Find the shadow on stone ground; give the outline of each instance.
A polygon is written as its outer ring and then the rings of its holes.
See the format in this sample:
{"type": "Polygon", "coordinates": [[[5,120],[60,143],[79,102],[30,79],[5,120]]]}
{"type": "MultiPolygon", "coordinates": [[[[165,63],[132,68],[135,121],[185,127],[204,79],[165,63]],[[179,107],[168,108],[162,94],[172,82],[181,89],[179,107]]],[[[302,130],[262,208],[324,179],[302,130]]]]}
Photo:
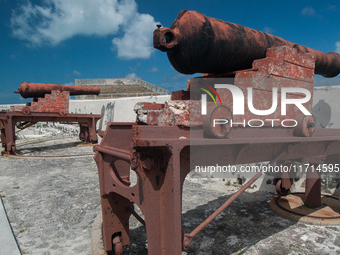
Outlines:
{"type": "MultiPolygon", "coordinates": [[[[269,201],[275,196],[267,192],[258,191],[253,193],[244,193],[237,199],[212,222],[197,235],[194,238],[189,248],[181,254],[186,255],[198,255],[257,254],[265,255],[280,254],[340,254],[340,247],[339,226],[323,226],[311,225],[300,223],[283,218],[274,213],[269,206],[269,201]]],[[[182,223],[184,232],[189,233],[202,222],[227,200],[230,196],[208,189],[203,185],[189,181],[186,181],[184,185],[182,223]]],[[[132,227],[130,234],[130,244],[124,248],[124,254],[136,254],[147,255],[146,232],[144,226],[132,227]]]]}
{"type": "MultiPolygon", "coordinates": [[[[246,250],[249,247],[262,240],[287,228],[296,223],[277,216],[269,207],[269,201],[273,195],[263,193],[261,200],[250,202],[244,202],[240,199],[236,199],[233,203],[195,237],[190,246],[183,254],[222,254],[230,254],[246,250]]],[[[202,189],[202,185],[186,181],[183,202],[183,209],[191,206],[194,201],[190,201],[190,197],[197,197],[197,203],[207,203],[196,207],[187,211],[182,214],[182,222],[184,232],[189,233],[209,216],[228,199],[231,195],[223,195],[202,189]],[[210,200],[214,194],[217,198],[210,200]]],[[[131,230],[130,235],[130,246],[124,247],[124,251],[128,254],[143,254],[147,255],[146,242],[146,229],[142,226],[131,230]]],[[[248,194],[250,201],[252,196],[256,197],[256,194],[248,194]]]]}
{"type": "MultiPolygon", "coordinates": [[[[91,255],[90,239],[91,229],[94,218],[100,210],[100,198],[97,168],[92,156],[80,158],[50,159],[10,158],[0,156],[0,193],[3,198],[4,204],[15,235],[23,254],[40,254],[47,255],[80,254],[91,255]]],[[[63,155],[70,155],[74,153],[92,153],[92,147],[86,147],[80,148],[72,146],[65,146],[58,141],[61,150],[52,150],[49,154],[54,156],[63,155]]],[[[67,137],[63,142],[70,145],[77,140],[70,142],[67,137]]],[[[37,150],[33,150],[32,154],[41,155],[37,150]]],[[[50,146],[44,142],[43,147],[50,146]]],[[[33,145],[26,145],[31,149],[33,145]]]]}
{"type": "MultiPolygon", "coordinates": [[[[100,209],[100,198],[98,177],[96,165],[92,157],[56,159],[25,159],[0,157],[0,190],[12,227],[24,254],[32,254],[55,255],[70,254],[91,255],[90,238],[93,221],[100,209]]],[[[276,254],[340,254],[340,227],[335,225],[329,226],[320,226],[297,223],[283,218],[275,214],[269,207],[269,201],[275,194],[262,191],[258,191],[251,193],[245,192],[200,233],[193,240],[189,249],[182,254],[212,255],[227,254],[259,254],[263,255],[276,254]]],[[[194,180],[189,178],[184,182],[183,195],[183,228],[185,232],[190,232],[210,215],[215,210],[226,201],[236,190],[229,190],[223,181],[211,180],[194,180]]],[[[146,230],[131,216],[130,244],[124,248],[125,254],[147,254],[146,230]]],[[[69,146],[75,141],[63,140],[66,145],[59,144],[59,149],[52,149],[56,145],[45,143],[37,146],[51,147],[51,154],[56,155],[61,154],[88,153],[92,152],[92,147],[79,147],[69,146]]],[[[27,146],[34,154],[39,152],[27,146]]]]}
{"type": "MultiPolygon", "coordinates": [[[[29,156],[44,156],[48,155],[53,156],[60,154],[63,155],[62,151],[63,152],[67,152],[65,150],[71,151],[72,155],[77,154],[94,154],[91,148],[81,148],[82,146],[87,144],[82,143],[78,138],[67,137],[63,139],[52,138],[49,140],[38,140],[36,141],[32,140],[32,142],[28,144],[18,144],[17,147],[16,154],[20,155],[29,156]]],[[[66,155],[68,154],[63,154],[66,155]]]]}

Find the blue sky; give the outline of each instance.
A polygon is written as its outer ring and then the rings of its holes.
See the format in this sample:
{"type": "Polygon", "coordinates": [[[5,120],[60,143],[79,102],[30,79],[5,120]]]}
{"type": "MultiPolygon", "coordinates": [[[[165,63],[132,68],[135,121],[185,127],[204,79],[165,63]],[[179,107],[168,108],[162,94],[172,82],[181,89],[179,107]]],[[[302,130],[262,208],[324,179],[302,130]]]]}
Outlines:
{"type": "Polygon", "coordinates": [[[172,68],[165,53],[152,49],[152,33],[158,23],[168,28],[181,10],[196,10],[208,16],[239,24],[276,35],[292,42],[300,44],[325,52],[340,52],[340,5],[338,1],[243,1],[224,1],[176,0],[172,1],[148,0],[128,0],[122,1],[106,0],[0,0],[0,31],[1,35],[0,44],[0,104],[22,103],[26,101],[13,92],[19,87],[21,82],[33,82],[67,84],[74,84],[74,79],[137,77],[171,91],[185,89],[188,76],[180,74],[172,68]]]}

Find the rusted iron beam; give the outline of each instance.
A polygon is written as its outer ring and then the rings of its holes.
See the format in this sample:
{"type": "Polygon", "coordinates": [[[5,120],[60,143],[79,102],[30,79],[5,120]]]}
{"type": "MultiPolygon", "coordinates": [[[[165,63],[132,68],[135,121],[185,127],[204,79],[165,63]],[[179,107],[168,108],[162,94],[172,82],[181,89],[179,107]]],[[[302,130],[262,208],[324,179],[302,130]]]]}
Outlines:
{"type": "Polygon", "coordinates": [[[94,87],[80,86],[72,86],[55,84],[37,83],[22,82],[20,86],[16,92],[14,93],[20,93],[20,95],[24,98],[43,98],[46,94],[50,94],[53,90],[62,92],[64,91],[68,91],[72,97],[73,94],[74,95],[99,95],[100,93],[100,89],[98,86],[94,87]]]}
{"type": "Polygon", "coordinates": [[[55,122],[74,123],[78,123],[80,126],[80,131],[79,138],[87,143],[97,143],[98,139],[96,131],[96,124],[99,119],[103,117],[103,114],[99,115],[91,114],[69,114],[61,115],[57,113],[30,113],[28,116],[21,112],[14,112],[0,111],[0,127],[2,147],[4,147],[4,153],[8,153],[15,154],[16,148],[16,143],[15,128],[18,123],[24,122],[28,123],[47,122],[55,122]]]}
{"type": "Polygon", "coordinates": [[[305,192],[304,202],[305,206],[312,208],[320,207],[321,205],[321,179],[319,174],[317,170],[318,164],[311,164],[307,169],[306,177],[305,192]]]}
{"type": "MultiPolygon", "coordinates": [[[[276,189],[276,192],[281,196],[285,196],[289,194],[291,186],[292,186],[293,182],[294,173],[293,171],[291,172],[285,172],[277,173],[273,181],[276,189]]],[[[294,162],[292,161],[285,160],[283,161],[278,162],[278,164],[287,167],[287,169],[295,169],[293,168],[294,162]]]]}
{"type": "Polygon", "coordinates": [[[194,11],[188,11],[184,10],[180,12],[175,20],[169,28],[159,28],[154,31],[153,43],[155,48],[166,52],[170,62],[177,71],[184,74],[205,73],[219,74],[224,73],[251,68],[254,60],[264,58],[268,48],[280,46],[291,46],[295,48],[300,52],[309,53],[313,55],[315,59],[315,73],[320,74],[326,77],[334,77],[340,73],[340,55],[334,52],[325,53],[300,45],[285,40],[279,37],[236,24],[205,16],[204,14],[194,11]]]}
{"type": "MultiPolygon", "coordinates": [[[[334,166],[340,162],[340,155],[339,153],[335,153],[332,155],[328,155],[322,163],[329,164],[327,165],[332,164],[334,166]]],[[[340,201],[340,189],[339,191],[339,203],[340,201]]],[[[332,147],[334,145],[332,144],[328,147],[332,147]]],[[[339,173],[339,179],[340,177],[340,171],[339,173]]]]}
{"type": "MultiPolygon", "coordinates": [[[[136,204],[141,210],[145,219],[138,218],[145,224],[147,230],[148,250],[150,255],[167,254],[180,255],[183,247],[183,239],[181,215],[182,187],[185,177],[190,172],[190,163],[194,160],[197,165],[203,164],[202,158],[207,159],[203,162],[207,165],[215,165],[241,164],[274,160],[280,154],[280,160],[285,160],[284,164],[289,164],[289,161],[301,161],[306,157],[336,154],[340,149],[340,130],[317,129],[313,137],[297,137],[277,128],[270,132],[266,129],[260,130],[240,129],[236,131],[232,139],[207,139],[202,136],[202,129],[192,130],[174,126],[161,127],[157,126],[141,125],[134,123],[109,123],[100,145],[94,148],[96,161],[98,168],[101,192],[103,221],[103,238],[106,251],[113,251],[112,237],[120,233],[121,241],[124,247],[129,243],[129,217],[134,214],[132,210],[132,204],[136,204]],[[132,186],[129,182],[130,167],[137,175],[137,183],[132,186]],[[130,150],[130,158],[126,152],[130,150]]],[[[232,200],[245,190],[249,183],[232,198],[232,200]]]]}
{"type": "MultiPolygon", "coordinates": [[[[235,193],[221,206],[213,213],[203,222],[198,226],[190,233],[188,234],[184,234],[183,243],[183,248],[184,250],[188,248],[189,248],[192,239],[210,223],[235,200],[252,184],[263,174],[263,170],[262,168],[260,172],[259,172],[246,183],[235,193]]],[[[271,166],[275,164],[277,160],[279,160],[285,152],[283,149],[278,155],[267,164],[267,166],[271,166]]]]}

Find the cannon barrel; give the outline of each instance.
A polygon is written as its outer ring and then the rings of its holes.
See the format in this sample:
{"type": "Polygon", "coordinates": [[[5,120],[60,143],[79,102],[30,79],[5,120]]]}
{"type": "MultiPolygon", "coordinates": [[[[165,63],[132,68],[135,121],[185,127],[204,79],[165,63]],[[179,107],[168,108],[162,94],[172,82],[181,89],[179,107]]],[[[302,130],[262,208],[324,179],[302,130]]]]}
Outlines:
{"type": "Polygon", "coordinates": [[[173,67],[179,72],[184,74],[205,73],[220,74],[245,69],[251,68],[254,60],[266,57],[266,52],[268,48],[280,46],[291,46],[297,48],[298,51],[314,55],[315,61],[315,73],[328,77],[334,77],[340,73],[340,55],[333,52],[329,53],[325,53],[287,41],[279,37],[236,24],[205,16],[204,14],[194,11],[190,11],[182,10],[170,28],[159,28],[154,31],[153,42],[155,48],[167,53],[168,58],[173,67]]]}
{"type": "Polygon", "coordinates": [[[44,97],[45,94],[51,94],[52,89],[53,90],[64,91],[69,91],[71,96],[72,95],[99,95],[100,93],[100,89],[98,86],[94,87],[78,86],[73,86],[54,84],[37,83],[33,83],[23,82],[15,93],[20,93],[20,95],[24,98],[35,98],[44,97]]]}

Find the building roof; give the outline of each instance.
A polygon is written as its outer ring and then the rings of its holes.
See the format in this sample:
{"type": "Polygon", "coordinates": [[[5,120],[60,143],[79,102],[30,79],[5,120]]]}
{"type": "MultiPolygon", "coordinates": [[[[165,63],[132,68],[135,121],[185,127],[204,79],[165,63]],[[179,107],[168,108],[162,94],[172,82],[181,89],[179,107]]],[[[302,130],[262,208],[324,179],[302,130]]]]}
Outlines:
{"type": "Polygon", "coordinates": [[[76,99],[103,99],[107,98],[130,97],[146,96],[155,95],[168,95],[169,91],[164,89],[142,80],[138,78],[116,78],[112,79],[75,79],[75,86],[99,86],[101,91],[99,96],[91,95],[80,96],[76,96],[76,99]]]}

